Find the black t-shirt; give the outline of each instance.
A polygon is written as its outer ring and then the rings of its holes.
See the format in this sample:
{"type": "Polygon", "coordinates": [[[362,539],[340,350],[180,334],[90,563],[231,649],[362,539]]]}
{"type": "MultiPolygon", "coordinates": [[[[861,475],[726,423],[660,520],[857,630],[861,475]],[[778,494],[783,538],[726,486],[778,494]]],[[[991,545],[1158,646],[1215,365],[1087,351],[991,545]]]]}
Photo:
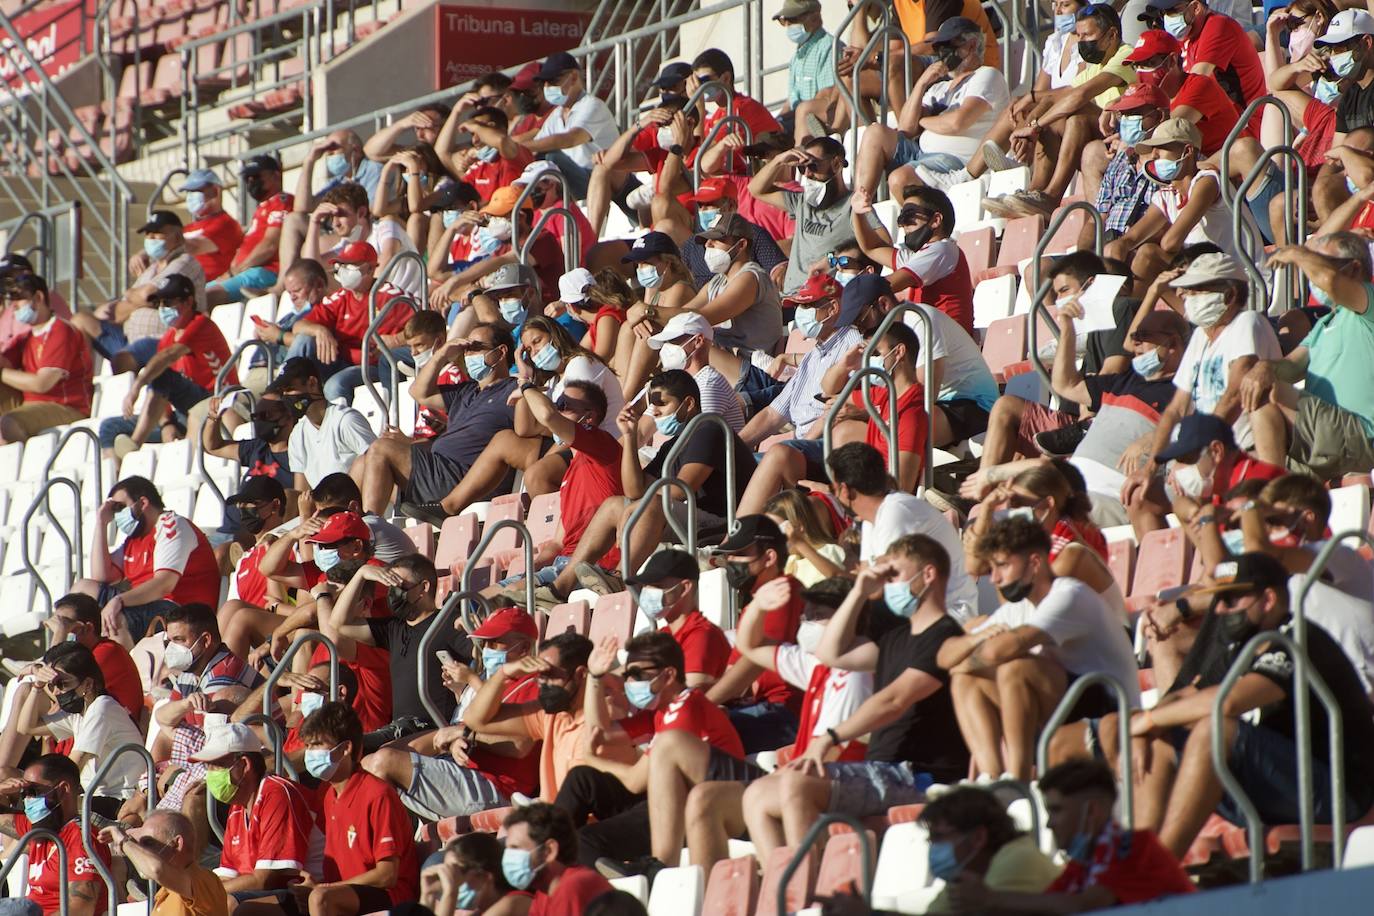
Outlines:
{"type": "Polygon", "coordinates": [[[1357,83],[1342,91],[1337,106],[1335,131],[1342,133],[1347,133],[1360,128],[1374,126],[1374,81],[1363,88],[1357,83]]]}
{"type": "Polygon", "coordinates": [[[1218,630],[1217,618],[1213,609],[1209,607],[1202,619],[1192,647],[1182,662],[1174,682],[1168,689],[1169,694],[1190,686],[1200,689],[1205,689],[1221,683],[1235,657],[1235,649],[1227,645],[1218,630]]]}
{"type": "MultiPolygon", "coordinates": [[[[718,425],[711,424],[698,429],[684,447],[676,462],[676,472],[691,464],[704,464],[714,469],[697,494],[698,508],[721,517],[725,516],[727,507],[726,467],[726,446],[722,431],[718,425]]],[[[735,502],[740,499],[757,464],[754,459],[752,450],[736,435],[731,433],[734,440],[735,502]]],[[[655,480],[664,476],[663,464],[676,439],[665,443],[644,471],[655,480]]],[[[678,498],[680,491],[675,488],[670,491],[678,498]]]]}
{"type": "Polygon", "coordinates": [[[914,636],[907,626],[892,628],[878,643],[878,660],[874,684],[875,693],[885,688],[909,668],[914,668],[938,679],[942,686],[934,693],[903,711],[897,720],[877,730],[871,735],[866,755],[867,760],[885,762],[909,761],[916,771],[930,773],[937,782],[949,783],[968,776],[969,754],[958,725],[949,688],[949,674],[937,664],[936,657],[945,640],[964,634],[963,630],[953,618],[946,616],[914,636]]]}
{"type": "Polygon", "coordinates": [[[433,440],[432,452],[456,463],[465,474],[495,434],[501,430],[513,428],[515,409],[506,403],[518,382],[515,377],[507,377],[482,389],[472,381],[438,386],[448,418],[448,424],[445,432],[433,440]]]}
{"type": "MultiPolygon", "coordinates": [[[[270,476],[285,488],[292,488],[294,481],[289,465],[289,455],[287,451],[273,452],[269,444],[256,438],[237,442],[238,463],[244,470],[242,482],[246,482],[254,476],[270,476]]],[[[235,533],[240,527],[241,513],[237,504],[225,505],[223,521],[219,531],[226,533],[235,533]]]]}
{"type": "MultiPolygon", "coordinates": [[[[421,700],[418,685],[418,648],[432,616],[411,626],[404,618],[393,616],[384,618],[371,618],[367,622],[376,646],[390,651],[390,664],[393,718],[412,716],[428,719],[428,714],[421,700]]],[[[442,684],[441,665],[435,658],[427,668],[429,694],[444,715],[444,721],[433,724],[445,726],[456,708],[456,697],[442,684]]],[[[471,643],[450,626],[433,641],[430,648],[430,655],[447,649],[459,662],[468,663],[471,659],[471,643]]]]}

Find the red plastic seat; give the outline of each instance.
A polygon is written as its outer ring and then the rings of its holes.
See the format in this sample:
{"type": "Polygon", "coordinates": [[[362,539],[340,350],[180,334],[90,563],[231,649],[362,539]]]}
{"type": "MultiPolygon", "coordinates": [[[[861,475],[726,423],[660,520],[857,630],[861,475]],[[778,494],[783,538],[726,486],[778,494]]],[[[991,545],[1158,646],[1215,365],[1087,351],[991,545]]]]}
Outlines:
{"type": "Polygon", "coordinates": [[[746,857],[723,860],[716,863],[710,873],[701,910],[703,914],[714,916],[749,916],[753,914],[758,896],[759,881],[754,857],[746,857]]]}
{"type": "Polygon", "coordinates": [[[555,606],[549,613],[544,629],[543,638],[551,638],[570,629],[582,635],[587,635],[590,624],[590,612],[587,602],[580,600],[555,606]]]}
{"type": "Polygon", "coordinates": [[[1137,566],[1128,604],[1134,611],[1136,600],[1151,597],[1160,590],[1182,584],[1191,554],[1191,546],[1182,527],[1148,532],[1141,540],[1137,557],[1137,566]]]}
{"type": "MultiPolygon", "coordinates": [[[[777,895],[783,873],[797,851],[795,847],[783,846],[775,849],[769,857],[764,869],[755,916],[782,916],[777,911],[777,895]]],[[[811,899],[815,873],[815,852],[807,852],[787,887],[784,900],[787,912],[792,913],[803,907],[811,899]]]]}
{"type": "Polygon", "coordinates": [[[629,590],[601,597],[591,615],[589,630],[587,634],[594,645],[598,644],[607,636],[615,636],[622,645],[632,636],[635,619],[635,607],[629,590]]]}
{"type": "Polygon", "coordinates": [[[888,809],[887,816],[888,820],[891,825],[914,822],[918,820],[923,812],[925,806],[924,802],[905,805],[895,806],[888,809]]]}
{"type": "MultiPolygon", "coordinates": [[[[1078,240],[1088,220],[1086,212],[1080,208],[1069,213],[1047,245],[1045,254],[1061,254],[1078,249],[1078,240]]],[[[1064,206],[1070,203],[1075,199],[1066,197],[1058,210],[1063,210],[1064,206]]]]}
{"type": "MultiPolygon", "coordinates": [[[[862,865],[862,843],[860,837],[846,827],[846,832],[841,835],[832,835],[825,847],[811,900],[829,896],[838,892],[850,893],[863,886],[865,877],[862,865]]],[[[877,858],[877,841],[872,831],[866,831],[872,856],[869,867],[875,867],[877,858]]]]}
{"type": "Polygon", "coordinates": [[[998,383],[1004,382],[1008,374],[1006,368],[1023,360],[1026,356],[1026,320],[1024,315],[1014,315],[1007,318],[994,320],[986,330],[982,351],[983,356],[998,383]]]}
{"type": "Polygon", "coordinates": [[[530,502],[526,522],[530,530],[532,540],[536,548],[543,542],[551,540],[556,536],[560,517],[560,493],[554,492],[535,497],[530,502]]]}
{"type": "Polygon", "coordinates": [[[480,524],[475,513],[466,513],[459,516],[447,518],[442,526],[434,558],[435,564],[442,575],[447,570],[456,575],[460,572],[478,539],[480,524]]]}
{"type": "Polygon", "coordinates": [[[403,529],[414,545],[416,552],[432,559],[435,554],[435,533],[433,527],[427,524],[419,524],[403,529]]]}
{"type": "Polygon", "coordinates": [[[789,332],[783,353],[801,356],[813,350],[817,342],[812,338],[808,338],[800,329],[794,328],[789,332]]]}
{"type": "Polygon", "coordinates": [[[971,275],[978,276],[992,267],[994,263],[994,253],[996,249],[996,238],[995,231],[991,226],[978,229],[957,233],[956,241],[964,255],[971,275]]]}
{"type": "Polygon", "coordinates": [[[1036,246],[1045,226],[1045,218],[1039,215],[1032,215],[1009,220],[1006,225],[995,266],[974,276],[975,284],[994,277],[1017,273],[1019,262],[1033,256],[1036,246]]]}
{"type": "Polygon", "coordinates": [[[505,819],[516,810],[512,807],[502,807],[490,809],[473,814],[469,818],[471,832],[480,832],[497,833],[502,829],[505,819]]]}
{"type": "Polygon", "coordinates": [[[1119,540],[1108,543],[1108,566],[1111,571],[1123,594],[1130,593],[1136,558],[1136,546],[1134,542],[1129,540],[1119,540]]]}

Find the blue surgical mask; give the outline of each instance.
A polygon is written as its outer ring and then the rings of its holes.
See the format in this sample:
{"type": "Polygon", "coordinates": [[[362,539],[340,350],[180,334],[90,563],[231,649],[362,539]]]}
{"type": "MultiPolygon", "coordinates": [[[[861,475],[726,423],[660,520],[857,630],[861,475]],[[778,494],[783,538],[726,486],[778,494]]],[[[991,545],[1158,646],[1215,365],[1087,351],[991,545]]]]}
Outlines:
{"type": "Polygon", "coordinates": [[[656,268],[648,264],[641,264],[636,269],[636,279],[640,286],[644,288],[657,287],[661,279],[661,274],[656,268]]]}
{"type": "Polygon", "coordinates": [[[304,760],[307,771],[315,778],[324,781],[330,779],[338,771],[339,763],[333,756],[339,745],[332,749],[321,749],[309,748],[305,750],[304,760]]]}
{"type": "Polygon", "coordinates": [[[1353,49],[1330,55],[1329,61],[1333,72],[1342,78],[1353,76],[1359,68],[1353,49]]]}
{"type": "Polygon", "coordinates": [[[888,609],[895,615],[902,618],[910,618],[919,606],[920,598],[910,591],[911,580],[896,582],[889,582],[884,585],[884,601],[888,609]]]}
{"type": "Polygon", "coordinates": [[[131,536],[140,526],[141,518],[135,514],[131,506],[126,506],[115,512],[114,521],[117,529],[126,536],[131,536]]]}
{"type": "MultiPolygon", "coordinates": [[[[871,368],[887,371],[885,363],[886,358],[884,355],[875,353],[867,359],[866,365],[871,368]]],[[[876,376],[869,376],[870,384],[880,387],[886,387],[886,381],[876,376]]]]}
{"type": "Polygon", "coordinates": [[[492,367],[486,363],[484,354],[468,354],[464,356],[464,366],[467,373],[470,378],[475,381],[480,381],[492,371],[492,367]]]}
{"type": "Polygon", "coordinates": [[[700,209],[697,214],[699,231],[707,231],[714,227],[721,217],[721,211],[717,209],[700,209]]]}
{"type": "Polygon", "coordinates": [[[637,603],[638,608],[650,618],[656,620],[664,611],[664,589],[653,586],[645,586],[640,589],[639,599],[637,603]]]}
{"type": "Polygon", "coordinates": [[[206,198],[204,193],[200,191],[191,191],[186,194],[185,201],[185,205],[189,213],[193,216],[197,216],[205,209],[206,203],[206,198]]]}
{"type": "Polygon", "coordinates": [[[299,708],[302,715],[306,717],[310,716],[324,704],[325,700],[324,695],[317,692],[303,692],[300,697],[299,708]]]}
{"type": "Polygon", "coordinates": [[[856,273],[838,271],[833,274],[833,277],[839,285],[843,288],[856,277],[859,275],[856,273]]]}
{"type": "Polygon", "coordinates": [[[1091,859],[1095,844],[1096,836],[1086,830],[1088,813],[1085,809],[1080,820],[1079,828],[1072,837],[1063,850],[1070,860],[1082,864],[1088,863],[1091,859]]]}
{"type": "Polygon", "coordinates": [[[786,34],[789,40],[798,45],[804,43],[809,34],[804,26],[798,23],[794,23],[786,26],[786,34]]]}
{"type": "Polygon", "coordinates": [[[340,179],[347,175],[350,171],[350,164],[347,157],[341,153],[331,153],[325,157],[325,168],[330,177],[334,179],[340,179]]]}
{"type": "Polygon", "coordinates": [[[144,238],[143,243],[143,248],[146,255],[150,258],[157,260],[163,258],[167,252],[167,242],[163,239],[144,238]]]}
{"type": "Polygon", "coordinates": [[[478,153],[478,157],[482,162],[489,163],[493,162],[498,158],[499,150],[495,147],[488,146],[481,149],[478,153]]]}
{"type": "Polygon", "coordinates": [[[334,548],[316,546],[314,550],[314,561],[317,568],[322,572],[327,572],[341,561],[338,550],[334,548]]]}
{"type": "Polygon", "coordinates": [[[952,881],[957,878],[961,870],[961,864],[958,859],[953,843],[948,841],[931,842],[928,848],[928,863],[929,871],[932,877],[948,882],[952,881]]]}
{"type": "Polygon", "coordinates": [[[1158,371],[1162,363],[1158,348],[1153,348],[1132,358],[1132,368],[1140,377],[1148,378],[1158,371]]]}
{"type": "Polygon", "coordinates": [[[31,304],[27,304],[16,309],[14,313],[15,320],[27,325],[36,325],[38,316],[36,310],[31,304]]]}
{"type": "Polygon", "coordinates": [[[502,319],[512,325],[517,325],[524,321],[526,312],[523,299],[518,297],[502,298],[497,301],[502,319]]]}
{"type": "Polygon", "coordinates": [[[1057,33],[1067,35],[1073,33],[1075,29],[1076,16],[1072,13],[1056,14],[1054,17],[1054,25],[1057,33]]]}
{"type": "Polygon", "coordinates": [[[670,437],[676,436],[681,430],[684,424],[682,420],[675,413],[665,415],[655,416],[654,421],[659,432],[664,435],[670,437]]]}
{"type": "Polygon", "coordinates": [[[442,212],[442,223],[444,228],[450,228],[458,222],[461,216],[461,211],[448,210],[442,212]]]}
{"type": "Polygon", "coordinates": [[[1335,101],[1339,93],[1339,88],[1338,81],[1333,80],[1323,77],[1318,80],[1314,92],[1314,96],[1317,100],[1329,105],[1335,101]]]}
{"type": "Polygon", "coordinates": [[[471,911],[476,909],[478,898],[478,891],[465,883],[459,885],[455,900],[457,909],[471,911]]]}
{"type": "Polygon", "coordinates": [[[158,314],[163,323],[169,327],[174,326],[179,319],[180,315],[178,308],[170,306],[159,306],[158,310],[158,314]]]}
{"type": "Polygon", "coordinates": [[[1147,136],[1143,126],[1143,117],[1138,115],[1126,115],[1121,118],[1118,127],[1118,134],[1122,144],[1128,147],[1134,147],[1147,136]]]}
{"type": "Polygon", "coordinates": [[[814,339],[819,336],[823,328],[823,323],[816,318],[816,307],[798,307],[795,311],[795,325],[808,338],[814,339]]]}
{"type": "Polygon", "coordinates": [[[1225,548],[1230,555],[1238,556],[1246,552],[1244,545],[1244,535],[1242,530],[1238,529],[1230,529],[1221,532],[1221,539],[1225,548]]]}
{"type": "Polygon", "coordinates": [[[1156,177],[1164,181],[1172,181],[1177,177],[1181,169],[1181,160],[1171,160],[1158,158],[1154,160],[1154,170],[1156,177]]]}
{"type": "Polygon", "coordinates": [[[1181,14],[1166,14],[1163,18],[1163,25],[1165,30],[1175,39],[1182,40],[1189,33],[1190,26],[1185,17],[1181,14]]]}
{"type": "Polygon", "coordinates": [[[482,659],[483,669],[488,676],[499,669],[506,663],[509,651],[505,649],[485,648],[482,651],[482,659]]]}
{"type": "Polygon", "coordinates": [[[636,709],[646,710],[653,704],[656,697],[652,689],[651,681],[641,681],[625,680],[624,685],[626,698],[636,709]]]}
{"type": "Polygon", "coordinates": [[[551,342],[545,344],[539,351],[533,354],[531,358],[535,367],[542,371],[556,371],[562,363],[562,357],[551,342]]]}
{"type": "Polygon", "coordinates": [[[518,890],[525,890],[532,884],[539,869],[532,867],[532,851],[506,847],[502,855],[502,872],[508,884],[518,890]]]}
{"type": "Polygon", "coordinates": [[[481,227],[477,231],[475,238],[477,251],[483,255],[491,255],[501,246],[501,240],[494,235],[485,227],[481,227]]]}
{"type": "Polygon", "coordinates": [[[567,94],[561,87],[555,84],[547,84],[544,88],[544,98],[550,105],[557,106],[563,106],[567,101],[567,94]]]}
{"type": "Polygon", "coordinates": [[[36,797],[24,797],[23,802],[24,813],[31,825],[41,823],[51,814],[51,809],[45,795],[36,797]]]}

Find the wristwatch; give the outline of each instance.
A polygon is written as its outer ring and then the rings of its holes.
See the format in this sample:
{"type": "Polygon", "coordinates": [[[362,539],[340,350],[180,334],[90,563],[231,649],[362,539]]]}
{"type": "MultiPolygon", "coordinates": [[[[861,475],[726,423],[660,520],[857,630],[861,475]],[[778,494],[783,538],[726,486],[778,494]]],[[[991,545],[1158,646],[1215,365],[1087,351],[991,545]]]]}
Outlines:
{"type": "Polygon", "coordinates": [[[839,737],[834,728],[827,728],[826,733],[832,742],[833,745],[837,747],[844,743],[839,737]]]}
{"type": "Polygon", "coordinates": [[[681,157],[684,153],[684,149],[682,145],[675,142],[668,150],[672,154],[681,157]]]}
{"type": "Polygon", "coordinates": [[[521,393],[531,389],[538,389],[541,387],[538,383],[531,381],[527,381],[518,386],[521,393]]]}

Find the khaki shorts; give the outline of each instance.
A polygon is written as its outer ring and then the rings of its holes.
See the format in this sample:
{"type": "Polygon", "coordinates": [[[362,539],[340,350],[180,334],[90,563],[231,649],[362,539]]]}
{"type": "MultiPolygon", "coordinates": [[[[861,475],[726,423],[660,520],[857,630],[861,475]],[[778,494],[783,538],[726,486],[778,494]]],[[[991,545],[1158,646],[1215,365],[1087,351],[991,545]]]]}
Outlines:
{"type": "Polygon", "coordinates": [[[1299,400],[1291,443],[1286,462],[1290,470],[1311,474],[1323,480],[1334,480],[1347,473],[1367,473],[1374,468],[1374,447],[1360,417],[1313,395],[1303,394],[1299,400]]]}
{"type": "Polygon", "coordinates": [[[25,403],[5,412],[3,416],[18,424],[27,436],[33,436],[45,430],[86,418],[86,415],[71,407],[53,402],[34,401],[25,403]]]}

